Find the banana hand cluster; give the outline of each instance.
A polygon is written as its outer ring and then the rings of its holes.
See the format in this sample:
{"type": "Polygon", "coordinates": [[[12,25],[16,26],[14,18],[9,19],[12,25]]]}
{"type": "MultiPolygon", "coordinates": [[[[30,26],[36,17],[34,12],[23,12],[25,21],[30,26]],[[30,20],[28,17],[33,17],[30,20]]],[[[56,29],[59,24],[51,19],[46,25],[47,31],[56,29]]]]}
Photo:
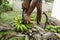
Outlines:
{"type": "Polygon", "coordinates": [[[31,19],[30,23],[31,22],[30,24],[23,24],[21,23],[22,19],[22,17],[18,16],[19,17],[15,17],[13,21],[13,25],[16,31],[25,32],[29,30],[31,28],[32,28],[33,23],[35,23],[35,17],[33,16],[31,16],[30,21],[31,19]]]}
{"type": "Polygon", "coordinates": [[[32,26],[32,24],[27,24],[29,25],[25,24],[16,24],[14,27],[16,31],[25,32],[29,30],[32,26]]]}

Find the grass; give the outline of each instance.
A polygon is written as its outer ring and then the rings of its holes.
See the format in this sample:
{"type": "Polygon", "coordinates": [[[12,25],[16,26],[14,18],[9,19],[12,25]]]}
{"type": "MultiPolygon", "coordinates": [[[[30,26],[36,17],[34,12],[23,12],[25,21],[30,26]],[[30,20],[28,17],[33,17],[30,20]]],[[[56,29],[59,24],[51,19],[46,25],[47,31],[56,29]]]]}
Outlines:
{"type": "MultiPolygon", "coordinates": [[[[0,21],[4,23],[12,22],[14,18],[18,16],[19,14],[20,16],[22,12],[10,11],[9,12],[3,13],[1,16],[1,17],[0,21]]],[[[43,23],[47,20],[44,19],[46,19],[44,15],[42,15],[41,23],[42,21],[43,23]]],[[[50,17],[50,13],[47,12],[47,13],[50,17]]],[[[34,14],[36,15],[36,13],[31,13],[34,14]]]]}
{"type": "Polygon", "coordinates": [[[1,16],[1,19],[0,20],[5,23],[13,21],[13,19],[19,15],[21,15],[21,12],[10,11],[10,12],[3,13],[1,16]]]}

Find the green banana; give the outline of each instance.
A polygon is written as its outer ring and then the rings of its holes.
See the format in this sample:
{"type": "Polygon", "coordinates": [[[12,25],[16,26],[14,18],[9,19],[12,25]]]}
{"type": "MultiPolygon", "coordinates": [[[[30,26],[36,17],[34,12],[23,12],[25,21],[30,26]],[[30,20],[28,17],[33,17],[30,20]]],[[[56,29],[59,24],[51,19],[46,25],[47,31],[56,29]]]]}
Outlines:
{"type": "Polygon", "coordinates": [[[33,14],[32,13],[31,18],[34,18],[35,16],[35,14],[33,14]]]}
{"type": "Polygon", "coordinates": [[[17,30],[18,32],[20,30],[19,26],[20,27],[18,24],[16,28],[17,30]]]}
{"type": "Polygon", "coordinates": [[[23,28],[20,24],[20,27],[19,27],[22,33],[23,32],[24,32],[23,28]]]}
{"type": "Polygon", "coordinates": [[[24,32],[24,31],[21,25],[16,25],[14,28],[17,30],[15,31],[19,31],[24,32]]]}
{"type": "Polygon", "coordinates": [[[50,30],[46,29],[44,30],[47,32],[50,30]]]}
{"type": "Polygon", "coordinates": [[[18,21],[14,20],[12,21],[15,23],[18,21]]]}
{"type": "Polygon", "coordinates": [[[16,16],[15,18],[13,19],[17,21],[18,20],[16,16]]]}
{"type": "Polygon", "coordinates": [[[28,24],[29,27],[32,27],[32,24],[28,24]]]}
{"type": "Polygon", "coordinates": [[[31,16],[31,18],[34,18],[34,16],[31,16]]]}
{"type": "Polygon", "coordinates": [[[50,29],[51,32],[56,32],[54,33],[58,32],[54,29],[50,29]]]}
{"type": "Polygon", "coordinates": [[[35,21],[35,18],[30,18],[31,21],[35,21]]]}
{"type": "Polygon", "coordinates": [[[26,25],[26,26],[28,29],[32,27],[28,26],[30,25],[26,25]]]}
{"type": "Polygon", "coordinates": [[[60,33],[60,29],[57,29],[57,32],[60,33]]]}
{"type": "Polygon", "coordinates": [[[22,24],[21,25],[25,32],[26,31],[28,30],[26,26],[22,24]]]}
{"type": "Polygon", "coordinates": [[[17,23],[13,23],[13,26],[17,25],[17,23]]]}
{"type": "Polygon", "coordinates": [[[18,30],[18,25],[15,25],[14,27],[16,31],[18,31],[17,28],[18,30]]]}
{"type": "Polygon", "coordinates": [[[35,21],[30,21],[31,23],[35,23],[35,21]]]}

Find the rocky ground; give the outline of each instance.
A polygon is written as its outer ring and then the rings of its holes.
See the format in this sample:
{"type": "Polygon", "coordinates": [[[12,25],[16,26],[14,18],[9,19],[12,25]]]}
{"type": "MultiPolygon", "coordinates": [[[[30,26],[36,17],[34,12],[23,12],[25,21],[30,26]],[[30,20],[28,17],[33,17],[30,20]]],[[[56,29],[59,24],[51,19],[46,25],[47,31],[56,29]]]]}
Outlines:
{"type": "Polygon", "coordinates": [[[18,36],[25,36],[26,38],[24,39],[29,40],[60,40],[60,39],[58,39],[55,33],[51,32],[46,32],[44,29],[40,27],[35,24],[34,25],[33,27],[26,32],[25,33],[15,32],[14,28],[13,28],[9,25],[2,23],[0,23],[0,31],[5,30],[11,31],[11,34],[9,34],[2,36],[6,39],[3,40],[6,40],[10,37],[15,36],[13,35],[18,36]]]}

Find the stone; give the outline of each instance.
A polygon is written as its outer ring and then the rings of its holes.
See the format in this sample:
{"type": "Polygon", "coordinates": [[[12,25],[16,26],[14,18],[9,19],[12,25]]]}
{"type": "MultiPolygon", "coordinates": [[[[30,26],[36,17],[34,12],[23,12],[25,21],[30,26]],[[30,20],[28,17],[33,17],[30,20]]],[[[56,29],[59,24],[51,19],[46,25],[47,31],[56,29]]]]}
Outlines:
{"type": "Polygon", "coordinates": [[[32,31],[34,32],[38,31],[34,28],[32,28],[32,31]]]}

